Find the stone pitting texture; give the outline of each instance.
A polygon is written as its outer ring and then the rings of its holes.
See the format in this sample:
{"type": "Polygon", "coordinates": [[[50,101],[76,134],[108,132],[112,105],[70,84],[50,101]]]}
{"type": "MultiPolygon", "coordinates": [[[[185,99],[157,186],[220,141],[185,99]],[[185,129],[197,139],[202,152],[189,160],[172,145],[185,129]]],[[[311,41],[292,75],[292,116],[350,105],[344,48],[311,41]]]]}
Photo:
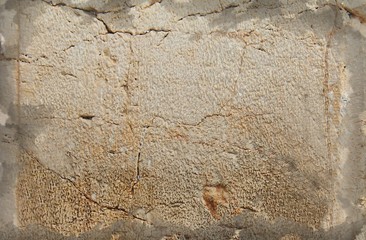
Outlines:
{"type": "Polygon", "coordinates": [[[365,67],[363,62],[365,38],[362,16],[364,5],[353,6],[332,1],[306,1],[162,0],[96,1],[56,0],[10,1],[1,4],[4,19],[12,14],[12,21],[17,27],[6,31],[6,20],[3,25],[4,51],[1,60],[2,76],[13,84],[5,85],[14,97],[0,98],[3,109],[10,117],[5,127],[15,135],[10,144],[19,167],[15,186],[16,226],[26,230],[18,234],[35,233],[30,227],[36,225],[55,239],[82,234],[81,238],[100,235],[114,239],[205,239],[352,239],[362,226],[364,206],[358,201],[365,196],[363,173],[364,168],[363,133],[359,131],[366,118],[363,112],[365,67]]]}

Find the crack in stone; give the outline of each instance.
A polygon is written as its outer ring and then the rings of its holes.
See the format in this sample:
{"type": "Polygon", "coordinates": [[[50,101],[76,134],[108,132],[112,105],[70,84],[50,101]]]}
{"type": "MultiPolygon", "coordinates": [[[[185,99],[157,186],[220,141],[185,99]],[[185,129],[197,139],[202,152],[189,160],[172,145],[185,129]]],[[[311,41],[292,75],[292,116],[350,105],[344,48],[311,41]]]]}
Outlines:
{"type": "MultiPolygon", "coordinates": [[[[208,119],[214,117],[221,117],[225,118],[230,117],[234,114],[232,113],[225,114],[217,113],[212,113],[214,114],[210,114],[206,115],[200,119],[197,123],[193,124],[181,123],[183,125],[198,126],[204,122],[208,119]]],[[[252,113],[248,114],[242,115],[242,117],[256,117],[271,114],[273,113],[252,113]]]]}
{"type": "Polygon", "coordinates": [[[168,33],[166,33],[157,45],[158,46],[160,46],[163,42],[168,36],[170,33],[169,31],[168,33]]]}
{"type": "Polygon", "coordinates": [[[127,34],[131,36],[139,36],[146,35],[152,32],[160,32],[167,33],[174,32],[173,30],[167,29],[158,29],[150,28],[141,32],[137,32],[126,30],[113,30],[102,20],[98,18],[97,19],[99,20],[105,25],[107,30],[107,34],[114,34],[116,33],[127,34]]]}
{"type": "MultiPolygon", "coordinates": [[[[98,202],[78,188],[76,184],[73,180],[63,176],[57,172],[49,168],[44,165],[36,158],[34,158],[41,166],[57,175],[63,180],[67,181],[75,187],[79,193],[83,195],[86,199],[101,207],[106,208],[112,210],[118,210],[123,212],[133,217],[142,221],[147,221],[132,214],[127,210],[119,206],[111,206],[98,202]]],[[[325,65],[324,72],[324,83],[323,81],[324,89],[323,89],[325,96],[326,105],[325,107],[328,115],[329,109],[329,99],[328,95],[329,91],[329,65],[328,61],[329,53],[329,48],[331,44],[331,41],[335,31],[335,25],[329,34],[327,38],[327,43],[324,55],[325,55],[324,61],[325,65]]],[[[108,33],[123,33],[128,34],[134,36],[139,35],[143,35],[147,34],[152,31],[159,32],[166,32],[166,34],[163,38],[159,44],[168,36],[171,30],[162,30],[150,29],[146,31],[138,33],[134,33],[129,31],[113,31],[103,20],[99,18],[97,14],[102,12],[97,12],[93,10],[88,10],[66,6],[66,4],[55,4],[57,5],[50,4],[53,6],[64,6],[83,11],[90,12],[96,15],[95,18],[103,23],[108,33]]],[[[141,137],[139,148],[136,160],[136,179],[132,186],[131,191],[133,194],[135,187],[139,182],[140,178],[140,171],[141,153],[143,145],[144,137],[141,137]]],[[[209,118],[216,117],[229,117],[233,114],[225,114],[215,113],[203,116],[198,122],[194,124],[180,123],[178,124],[193,126],[197,126],[201,124],[209,118]]],[[[219,13],[227,9],[232,8],[239,6],[239,5],[235,6],[231,6],[224,8],[220,11],[215,11],[210,13],[204,14],[198,13],[189,15],[179,20],[181,20],[187,17],[192,16],[205,16],[210,14],[219,13]]],[[[329,126],[329,120],[327,116],[327,133],[329,126]]],[[[21,61],[23,60],[17,59],[10,59],[12,60],[21,61]]],[[[343,7],[343,9],[351,14],[348,10],[343,7]]],[[[243,209],[251,210],[244,206],[243,209]]],[[[252,115],[255,116],[262,115],[264,114],[252,115]]],[[[257,50],[263,51],[261,48],[257,50]]],[[[44,2],[50,3],[44,0],[44,2]]],[[[160,118],[165,119],[161,117],[160,118]]]]}
{"type": "Polygon", "coordinates": [[[163,0],[150,0],[150,3],[145,7],[142,9],[146,9],[150,7],[151,7],[157,3],[161,4],[163,0]]]}
{"type": "Polygon", "coordinates": [[[227,114],[213,113],[214,114],[209,114],[202,117],[197,123],[193,124],[183,124],[185,125],[198,126],[200,125],[208,119],[211,118],[217,117],[221,117],[226,118],[232,116],[232,113],[227,114]]]}
{"type": "Polygon", "coordinates": [[[126,209],[120,206],[119,204],[115,206],[111,206],[107,204],[102,203],[95,200],[90,196],[86,193],[81,190],[76,184],[74,180],[71,179],[66,177],[54,170],[46,166],[42,163],[41,163],[37,157],[33,156],[30,152],[25,150],[25,153],[32,159],[40,166],[44,169],[52,173],[61,179],[67,182],[73,186],[78,193],[82,195],[85,199],[94,204],[102,208],[103,208],[114,211],[120,211],[124,213],[128,216],[132,217],[135,219],[145,222],[147,222],[147,220],[143,218],[137,216],[126,209]]]}
{"type": "Polygon", "coordinates": [[[131,189],[131,194],[133,195],[135,191],[136,186],[138,185],[141,178],[140,171],[141,153],[144,143],[144,141],[147,129],[150,127],[148,126],[144,126],[142,132],[140,139],[138,148],[138,152],[136,160],[135,180],[132,184],[131,189]]]}
{"type": "Polygon", "coordinates": [[[224,7],[223,6],[220,10],[216,10],[206,13],[197,13],[189,14],[185,16],[178,19],[177,22],[181,21],[188,17],[193,17],[198,16],[202,17],[210,15],[215,14],[221,13],[226,10],[236,8],[240,6],[239,4],[231,4],[231,5],[224,7]]]}
{"type": "Polygon", "coordinates": [[[97,15],[94,17],[104,25],[107,32],[108,33],[113,34],[117,32],[115,31],[114,31],[108,26],[104,20],[98,17],[98,15],[97,15]]]}
{"type": "Polygon", "coordinates": [[[89,14],[94,14],[92,15],[101,14],[112,13],[120,11],[121,10],[107,11],[100,11],[96,9],[91,7],[89,8],[84,8],[73,6],[68,5],[65,3],[53,3],[52,1],[42,0],[44,2],[51,6],[56,7],[67,7],[72,9],[79,10],[85,12],[89,14]]]}
{"type": "MultiPolygon", "coordinates": [[[[337,30],[336,23],[338,15],[338,11],[335,11],[335,16],[333,21],[333,25],[330,31],[326,37],[326,44],[324,54],[324,71],[323,84],[324,106],[326,126],[325,132],[326,130],[326,140],[327,150],[328,160],[331,161],[332,154],[331,153],[332,148],[331,133],[331,122],[330,122],[332,117],[330,116],[331,100],[329,95],[331,90],[329,84],[330,73],[329,72],[329,50],[331,46],[332,42],[332,39],[337,30]]],[[[335,6],[337,5],[333,5],[331,6],[335,6]]]]}
{"type": "Polygon", "coordinates": [[[32,63],[32,62],[24,58],[19,57],[19,58],[10,57],[0,56],[0,61],[15,61],[19,63],[19,62],[26,63],[32,63]]]}
{"type": "Polygon", "coordinates": [[[65,52],[70,49],[75,47],[74,43],[73,45],[72,43],[71,45],[64,49],[61,50],[64,52],[65,52]]]}
{"type": "Polygon", "coordinates": [[[103,24],[106,30],[106,34],[124,33],[127,34],[134,36],[139,35],[143,35],[147,34],[151,32],[163,32],[168,33],[172,31],[173,30],[165,29],[157,29],[151,28],[141,32],[134,32],[126,30],[124,31],[116,30],[112,30],[112,28],[101,18],[97,15],[100,14],[115,13],[120,11],[121,10],[107,11],[98,11],[97,9],[93,8],[82,8],[68,5],[64,3],[57,3],[55,4],[46,0],[42,0],[42,1],[51,6],[56,7],[65,7],[85,12],[87,14],[92,16],[97,20],[103,24]]]}
{"type": "Polygon", "coordinates": [[[345,11],[349,14],[350,17],[353,17],[359,19],[359,20],[362,24],[366,23],[366,16],[357,10],[351,8],[347,6],[343,3],[341,3],[339,4],[337,0],[336,2],[337,6],[341,9],[345,11]]]}
{"type": "MultiPolygon", "coordinates": [[[[151,122],[154,122],[155,119],[158,118],[164,121],[172,124],[179,125],[190,126],[195,127],[200,125],[208,119],[210,118],[219,117],[227,118],[232,116],[234,114],[231,112],[226,114],[218,113],[213,113],[204,115],[200,120],[195,123],[190,123],[178,121],[171,120],[164,117],[160,115],[156,115],[152,118],[151,122]]],[[[272,113],[258,113],[250,112],[247,114],[241,114],[242,117],[256,117],[274,114],[272,113]]],[[[242,110],[244,109],[237,108],[233,108],[233,110],[242,110]]]]}

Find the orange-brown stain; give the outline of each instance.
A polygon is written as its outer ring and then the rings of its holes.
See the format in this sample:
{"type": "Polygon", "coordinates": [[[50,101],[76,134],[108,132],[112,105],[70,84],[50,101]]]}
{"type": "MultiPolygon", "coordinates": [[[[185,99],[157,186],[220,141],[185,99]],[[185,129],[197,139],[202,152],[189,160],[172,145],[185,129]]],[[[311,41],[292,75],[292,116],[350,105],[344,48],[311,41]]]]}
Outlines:
{"type": "Polygon", "coordinates": [[[211,214],[214,218],[219,220],[221,217],[217,211],[218,210],[218,206],[222,205],[226,206],[228,202],[227,199],[228,196],[225,186],[219,185],[215,185],[217,186],[206,186],[203,191],[203,200],[205,205],[211,214]]]}

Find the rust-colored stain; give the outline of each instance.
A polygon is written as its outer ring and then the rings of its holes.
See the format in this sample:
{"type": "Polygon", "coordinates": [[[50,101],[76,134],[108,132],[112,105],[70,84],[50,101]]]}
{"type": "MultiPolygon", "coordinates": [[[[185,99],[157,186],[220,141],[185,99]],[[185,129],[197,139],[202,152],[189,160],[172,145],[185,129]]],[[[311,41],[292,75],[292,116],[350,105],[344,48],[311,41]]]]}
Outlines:
{"type": "Polygon", "coordinates": [[[353,8],[348,7],[344,4],[338,4],[339,7],[347,12],[348,12],[348,13],[351,17],[355,17],[355,18],[359,19],[359,20],[362,24],[366,23],[366,17],[363,13],[356,9],[351,9],[353,8]]]}
{"type": "Polygon", "coordinates": [[[219,185],[215,185],[217,186],[206,186],[203,191],[203,199],[204,203],[211,214],[215,219],[219,220],[221,217],[217,211],[218,210],[218,206],[223,205],[223,206],[227,205],[228,201],[227,202],[228,195],[227,191],[225,187],[226,186],[219,185]]]}

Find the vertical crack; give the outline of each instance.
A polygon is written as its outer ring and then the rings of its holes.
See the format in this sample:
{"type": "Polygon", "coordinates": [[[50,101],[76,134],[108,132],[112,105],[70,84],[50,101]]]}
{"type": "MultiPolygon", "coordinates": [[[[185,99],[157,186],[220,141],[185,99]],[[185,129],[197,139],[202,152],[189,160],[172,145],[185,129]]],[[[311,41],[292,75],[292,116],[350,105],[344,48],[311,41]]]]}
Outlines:
{"type": "Polygon", "coordinates": [[[137,156],[136,159],[135,176],[135,180],[132,184],[131,188],[131,192],[132,196],[135,192],[135,189],[138,185],[141,178],[140,172],[141,154],[144,143],[146,133],[149,126],[144,126],[141,134],[139,143],[137,156]]]}
{"type": "MultiPolygon", "coordinates": [[[[325,137],[327,152],[327,157],[329,166],[329,172],[330,176],[333,176],[333,167],[331,167],[332,163],[334,162],[332,158],[332,150],[335,146],[333,143],[331,127],[332,122],[331,104],[332,106],[331,98],[330,93],[331,95],[332,88],[329,83],[330,78],[329,61],[330,52],[329,51],[332,45],[332,41],[334,36],[337,31],[337,25],[338,14],[337,7],[339,7],[338,3],[336,0],[337,5],[336,6],[334,19],[332,28],[331,28],[329,33],[326,36],[326,44],[324,54],[324,66],[323,89],[324,103],[325,125],[325,129],[326,139],[325,137]]],[[[334,221],[334,214],[330,212],[329,217],[332,224],[334,221]]],[[[335,185],[332,189],[336,189],[335,185]]]]}
{"type": "MultiPolygon", "coordinates": [[[[21,74],[20,67],[20,61],[18,60],[16,66],[16,105],[17,103],[16,111],[17,117],[16,115],[17,128],[18,134],[20,131],[20,126],[21,122],[20,117],[21,113],[20,104],[21,106],[20,91],[21,74]]],[[[21,59],[20,58],[21,40],[21,14],[17,14],[17,20],[16,20],[18,25],[17,34],[17,59],[21,59]]],[[[17,3],[18,13],[20,13],[22,9],[21,8],[21,4],[19,0],[17,3]]]]}
{"type": "Polygon", "coordinates": [[[331,46],[333,37],[337,30],[336,26],[336,22],[338,17],[338,11],[335,11],[334,23],[330,31],[326,37],[326,44],[324,54],[324,72],[323,83],[324,107],[325,114],[326,128],[326,138],[327,150],[328,160],[331,161],[331,154],[332,146],[331,131],[330,127],[332,117],[330,115],[331,102],[330,97],[331,88],[329,85],[330,74],[329,71],[329,50],[331,46]]]}
{"type": "Polygon", "coordinates": [[[330,153],[331,155],[330,148],[330,135],[329,110],[330,106],[329,91],[329,64],[328,60],[329,56],[329,47],[331,43],[332,33],[333,35],[333,28],[332,30],[327,37],[327,40],[324,55],[324,73],[323,84],[324,106],[325,117],[326,125],[326,133],[327,149],[328,160],[330,160],[330,153]]]}

